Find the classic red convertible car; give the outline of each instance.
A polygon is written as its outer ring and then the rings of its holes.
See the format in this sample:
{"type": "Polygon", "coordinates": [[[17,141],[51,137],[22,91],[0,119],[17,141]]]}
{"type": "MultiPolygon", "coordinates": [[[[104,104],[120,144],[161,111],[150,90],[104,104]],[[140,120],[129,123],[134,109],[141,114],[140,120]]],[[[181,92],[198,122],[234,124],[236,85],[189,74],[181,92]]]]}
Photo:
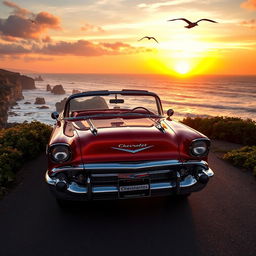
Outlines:
{"type": "Polygon", "coordinates": [[[160,99],[155,93],[141,90],[106,91],[90,91],[72,95],[67,99],[63,113],[59,115],[57,112],[52,113],[52,117],[57,121],[47,148],[48,162],[48,169],[45,176],[51,190],[55,195],[58,201],[69,200],[81,201],[100,199],[117,199],[169,195],[181,195],[186,196],[193,192],[203,189],[214,172],[208,167],[207,156],[209,151],[210,141],[206,136],[187,126],[171,119],[173,112],[170,108],[167,112],[167,119],[163,115],[163,111],[160,99]]]}

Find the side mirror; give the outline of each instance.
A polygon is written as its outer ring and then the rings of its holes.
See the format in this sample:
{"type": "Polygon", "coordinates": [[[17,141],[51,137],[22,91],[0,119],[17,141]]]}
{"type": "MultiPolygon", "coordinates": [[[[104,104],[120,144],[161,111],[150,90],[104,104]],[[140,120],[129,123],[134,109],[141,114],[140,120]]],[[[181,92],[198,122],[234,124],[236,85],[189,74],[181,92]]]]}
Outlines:
{"type": "Polygon", "coordinates": [[[174,110],[172,109],[168,109],[167,112],[168,117],[170,117],[174,114],[174,110]]]}
{"type": "Polygon", "coordinates": [[[51,114],[51,118],[57,120],[59,116],[59,113],[55,111],[56,112],[52,112],[51,114]]]}

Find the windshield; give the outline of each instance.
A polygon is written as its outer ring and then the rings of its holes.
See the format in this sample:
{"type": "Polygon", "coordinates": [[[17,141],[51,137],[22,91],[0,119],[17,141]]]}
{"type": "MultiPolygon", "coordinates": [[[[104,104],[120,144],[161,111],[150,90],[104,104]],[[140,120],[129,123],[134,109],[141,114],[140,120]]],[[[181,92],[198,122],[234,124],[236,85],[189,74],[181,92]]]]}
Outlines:
{"type": "Polygon", "coordinates": [[[149,95],[130,95],[112,94],[109,95],[93,96],[86,96],[74,98],[70,100],[67,109],[67,117],[79,117],[86,116],[90,115],[90,119],[91,118],[98,115],[103,116],[109,116],[117,114],[128,115],[160,115],[159,110],[160,106],[158,106],[157,100],[155,96],[149,95]]]}

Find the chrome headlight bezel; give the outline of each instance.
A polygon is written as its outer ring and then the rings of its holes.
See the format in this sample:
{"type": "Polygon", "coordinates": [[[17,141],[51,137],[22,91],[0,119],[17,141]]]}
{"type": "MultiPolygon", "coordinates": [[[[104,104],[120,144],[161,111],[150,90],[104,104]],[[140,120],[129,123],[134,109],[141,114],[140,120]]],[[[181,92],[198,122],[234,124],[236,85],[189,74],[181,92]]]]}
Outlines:
{"type": "Polygon", "coordinates": [[[210,140],[206,138],[199,138],[194,140],[193,140],[190,145],[189,150],[190,155],[196,157],[203,157],[208,155],[210,147],[210,140]]]}
{"type": "Polygon", "coordinates": [[[66,162],[70,160],[72,156],[72,151],[71,153],[70,145],[65,143],[55,143],[57,144],[53,144],[48,147],[48,153],[51,160],[52,161],[55,163],[62,163],[66,162]]]}

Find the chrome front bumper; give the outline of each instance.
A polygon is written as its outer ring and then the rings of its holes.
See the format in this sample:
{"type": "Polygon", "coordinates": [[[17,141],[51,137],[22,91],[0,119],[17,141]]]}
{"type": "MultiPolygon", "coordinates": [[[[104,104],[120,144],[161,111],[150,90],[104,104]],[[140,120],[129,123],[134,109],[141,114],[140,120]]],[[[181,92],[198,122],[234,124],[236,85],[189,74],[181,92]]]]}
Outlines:
{"type": "Polygon", "coordinates": [[[200,176],[204,175],[204,177],[212,177],[214,174],[205,161],[193,161],[181,162],[177,160],[166,160],[164,161],[151,161],[135,163],[111,163],[89,164],[74,166],[67,166],[53,169],[50,173],[50,176],[48,170],[45,175],[46,182],[48,183],[51,190],[57,198],[68,200],[84,200],[107,199],[115,199],[137,197],[143,197],[143,193],[139,193],[125,196],[120,196],[119,181],[125,179],[131,181],[138,181],[143,177],[147,179],[149,184],[149,190],[146,196],[154,196],[178,194],[185,194],[201,190],[205,187],[207,182],[205,183],[200,182],[200,176]],[[85,178],[84,184],[79,184],[74,181],[59,180],[58,175],[61,173],[69,174],[70,172],[75,173],[83,173],[85,178]],[[66,189],[62,191],[56,190],[56,184],[61,181],[66,183],[66,189]]]}

